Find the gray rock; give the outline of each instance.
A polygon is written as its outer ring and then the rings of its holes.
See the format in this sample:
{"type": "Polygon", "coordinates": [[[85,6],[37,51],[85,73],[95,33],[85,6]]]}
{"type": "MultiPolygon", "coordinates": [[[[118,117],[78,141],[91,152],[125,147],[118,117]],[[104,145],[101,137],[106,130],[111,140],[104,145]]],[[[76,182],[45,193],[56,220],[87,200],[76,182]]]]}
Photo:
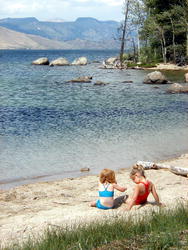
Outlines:
{"type": "Polygon", "coordinates": [[[114,65],[115,63],[118,59],[117,57],[111,57],[107,59],[103,62],[103,64],[108,65],[114,65]]]}
{"type": "Polygon", "coordinates": [[[80,82],[89,83],[92,81],[92,77],[90,76],[81,76],[83,77],[79,77],[75,79],[73,79],[69,81],[66,82],[73,82],[71,83],[75,82],[80,83],[80,82]]]}
{"type": "Polygon", "coordinates": [[[50,63],[50,66],[65,66],[69,65],[69,63],[67,59],[62,57],[60,58],[58,58],[54,60],[50,63]]]}
{"type": "Polygon", "coordinates": [[[133,81],[131,80],[126,80],[121,83],[133,83],[133,81]]]}
{"type": "Polygon", "coordinates": [[[75,59],[72,63],[72,65],[87,65],[88,62],[86,57],[82,57],[75,59]]]}
{"type": "Polygon", "coordinates": [[[40,58],[39,58],[31,63],[34,65],[49,65],[49,61],[48,58],[44,57],[40,58]]]}
{"type": "Polygon", "coordinates": [[[170,88],[167,89],[167,93],[173,93],[171,94],[180,93],[188,93],[188,84],[184,85],[184,86],[178,83],[173,83],[175,84],[172,84],[170,88]]]}
{"type": "Polygon", "coordinates": [[[86,172],[90,171],[90,168],[86,167],[82,168],[79,170],[82,172],[86,172]]]}
{"type": "Polygon", "coordinates": [[[109,83],[101,81],[96,81],[94,84],[94,85],[101,86],[107,85],[111,83],[109,83]]]}
{"type": "Polygon", "coordinates": [[[125,69],[127,68],[127,64],[125,63],[124,62],[122,66],[120,60],[118,57],[111,57],[109,58],[104,61],[103,62],[101,67],[99,68],[106,69],[125,69]]]}
{"type": "Polygon", "coordinates": [[[165,76],[159,71],[155,71],[150,73],[145,77],[144,82],[146,84],[164,84],[168,83],[168,82],[165,76]]]}

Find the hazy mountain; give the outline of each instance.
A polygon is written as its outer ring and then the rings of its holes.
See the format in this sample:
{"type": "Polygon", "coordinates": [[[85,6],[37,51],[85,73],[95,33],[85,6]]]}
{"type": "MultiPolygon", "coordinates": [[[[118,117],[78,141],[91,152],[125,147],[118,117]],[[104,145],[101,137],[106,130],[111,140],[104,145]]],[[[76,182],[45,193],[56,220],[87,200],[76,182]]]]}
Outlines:
{"type": "Polygon", "coordinates": [[[105,49],[107,48],[112,49],[116,48],[116,43],[113,41],[108,41],[104,44],[103,42],[94,42],[85,40],[77,39],[71,41],[67,41],[65,42],[48,39],[40,36],[27,34],[19,32],[14,31],[3,27],[0,27],[0,49],[105,49]]]}
{"type": "Polygon", "coordinates": [[[62,43],[57,41],[52,41],[48,39],[41,37],[32,35],[28,35],[23,33],[12,31],[14,30],[7,29],[3,27],[0,27],[0,49],[45,49],[62,48],[62,43]]]}
{"type": "Polygon", "coordinates": [[[78,39],[90,41],[95,42],[110,40],[114,40],[115,37],[117,37],[117,30],[119,26],[119,23],[115,21],[99,21],[93,18],[79,18],[73,22],[49,22],[40,21],[33,17],[29,18],[6,18],[0,20],[0,26],[20,32],[28,34],[38,35],[46,38],[55,40],[64,41],[68,41],[78,39]]]}

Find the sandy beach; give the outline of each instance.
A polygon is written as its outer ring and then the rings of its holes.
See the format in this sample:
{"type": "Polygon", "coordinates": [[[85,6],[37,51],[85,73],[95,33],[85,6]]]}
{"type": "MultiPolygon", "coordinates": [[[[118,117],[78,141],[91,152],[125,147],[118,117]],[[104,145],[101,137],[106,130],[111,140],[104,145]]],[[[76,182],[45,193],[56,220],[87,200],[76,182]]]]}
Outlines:
{"type": "MultiPolygon", "coordinates": [[[[1,202],[0,207],[0,234],[1,248],[13,242],[21,242],[29,237],[27,236],[35,237],[40,235],[48,228],[57,228],[61,226],[65,227],[79,223],[92,221],[110,216],[111,217],[124,215],[131,212],[122,211],[127,206],[123,204],[116,209],[105,211],[89,207],[89,202],[93,200],[97,199],[97,188],[98,176],[83,176],[85,177],[69,178],[59,181],[47,182],[24,185],[8,190],[0,190],[0,197],[1,202]]],[[[156,187],[161,200],[166,205],[165,209],[173,206],[180,202],[187,202],[188,198],[188,178],[176,175],[168,171],[162,170],[148,170],[146,173],[148,179],[152,180],[156,187]]],[[[116,172],[117,180],[119,184],[124,185],[129,189],[124,194],[131,194],[133,189],[134,185],[129,178],[129,169],[122,169],[116,172]]],[[[188,154],[185,154],[177,158],[162,162],[168,165],[184,167],[188,167],[188,154]]],[[[151,203],[144,206],[143,207],[137,206],[132,209],[131,213],[143,213],[143,211],[158,208],[152,204],[153,198],[150,194],[149,199],[151,203]]],[[[121,196],[123,194],[116,191],[115,197],[121,196]]]]}
{"type": "Polygon", "coordinates": [[[187,70],[188,72],[188,67],[187,65],[183,66],[179,66],[175,64],[171,63],[165,63],[167,64],[163,63],[160,63],[158,64],[154,67],[149,68],[145,68],[145,69],[162,70],[171,70],[175,71],[173,70],[178,71],[178,70],[181,71],[185,71],[185,74],[187,70]]]}

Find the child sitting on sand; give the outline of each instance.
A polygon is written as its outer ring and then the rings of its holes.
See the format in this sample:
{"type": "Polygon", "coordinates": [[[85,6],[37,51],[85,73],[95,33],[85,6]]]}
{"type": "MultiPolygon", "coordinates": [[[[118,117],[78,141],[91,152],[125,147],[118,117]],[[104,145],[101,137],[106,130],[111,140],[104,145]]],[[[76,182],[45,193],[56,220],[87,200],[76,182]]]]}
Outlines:
{"type": "Polygon", "coordinates": [[[154,184],[150,181],[146,179],[143,167],[138,165],[134,165],[130,174],[130,178],[136,183],[136,186],[132,197],[129,197],[126,201],[127,206],[128,204],[127,210],[131,210],[131,208],[135,205],[139,205],[143,204],[147,202],[147,199],[150,193],[151,192],[157,204],[157,205],[161,206],[162,205],[159,200],[159,197],[156,191],[154,184]]]}
{"type": "Polygon", "coordinates": [[[107,169],[103,169],[100,174],[99,181],[99,199],[96,201],[91,202],[90,206],[99,208],[100,209],[112,209],[114,205],[114,189],[116,189],[119,191],[124,192],[127,188],[119,186],[116,181],[115,177],[115,173],[113,170],[107,169]]]}

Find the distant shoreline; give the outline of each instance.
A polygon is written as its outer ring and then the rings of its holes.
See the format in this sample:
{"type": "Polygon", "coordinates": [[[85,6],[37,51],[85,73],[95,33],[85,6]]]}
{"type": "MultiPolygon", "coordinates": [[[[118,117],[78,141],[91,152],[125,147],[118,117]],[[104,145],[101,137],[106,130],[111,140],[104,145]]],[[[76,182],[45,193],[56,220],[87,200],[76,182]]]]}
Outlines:
{"type": "Polygon", "coordinates": [[[172,71],[172,70],[179,71],[188,71],[188,65],[184,66],[178,66],[175,64],[168,63],[166,64],[161,63],[159,64],[155,67],[148,68],[144,68],[144,70],[162,70],[169,71],[167,70],[172,71]]]}
{"type": "Polygon", "coordinates": [[[29,49],[23,48],[17,48],[13,49],[13,48],[10,49],[6,48],[8,49],[4,48],[0,48],[0,51],[112,51],[116,52],[120,51],[117,49],[101,48],[95,49],[97,48],[90,49],[92,48],[86,49],[82,48],[78,49],[71,48],[69,49],[65,49],[67,48],[63,49],[58,48],[56,49],[40,49],[42,48],[37,49],[27,48],[29,49]]]}

